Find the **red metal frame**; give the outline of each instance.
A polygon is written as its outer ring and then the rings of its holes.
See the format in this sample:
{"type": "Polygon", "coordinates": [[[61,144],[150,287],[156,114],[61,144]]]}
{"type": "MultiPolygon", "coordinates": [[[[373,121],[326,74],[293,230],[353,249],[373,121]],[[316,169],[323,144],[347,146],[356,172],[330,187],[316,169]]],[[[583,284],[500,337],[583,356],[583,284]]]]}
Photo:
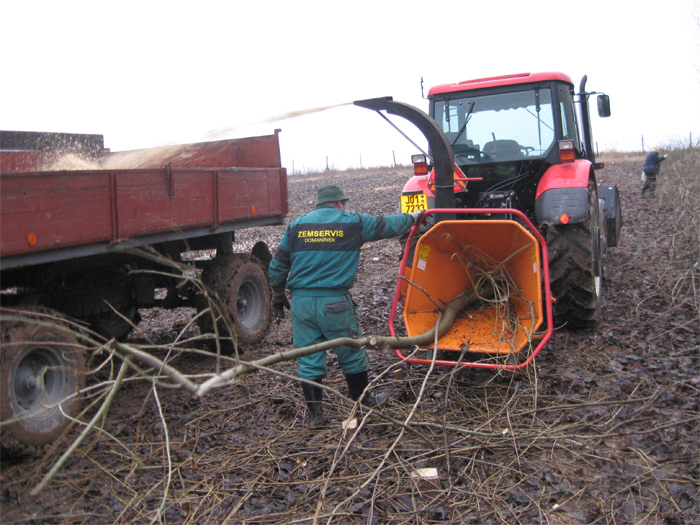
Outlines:
{"type": "MultiPolygon", "coordinates": [[[[465,362],[458,363],[460,367],[489,369],[517,370],[525,368],[530,365],[551,338],[553,327],[552,302],[550,284],[548,255],[545,239],[533,224],[520,210],[512,209],[448,208],[450,209],[431,209],[426,211],[416,225],[412,228],[406,243],[399,269],[399,274],[392,304],[389,320],[389,328],[391,336],[396,336],[394,324],[397,308],[401,293],[402,282],[410,251],[411,243],[425,217],[432,214],[459,214],[482,215],[486,213],[490,214],[511,215],[517,216],[539,243],[540,247],[544,286],[544,300],[546,324],[546,330],[536,347],[524,362],[514,365],[491,363],[465,362]]],[[[406,357],[400,349],[395,349],[397,356],[402,360],[410,363],[423,364],[432,364],[432,359],[412,358],[406,357]]],[[[456,366],[456,362],[436,360],[434,364],[442,366],[456,366]]]]}

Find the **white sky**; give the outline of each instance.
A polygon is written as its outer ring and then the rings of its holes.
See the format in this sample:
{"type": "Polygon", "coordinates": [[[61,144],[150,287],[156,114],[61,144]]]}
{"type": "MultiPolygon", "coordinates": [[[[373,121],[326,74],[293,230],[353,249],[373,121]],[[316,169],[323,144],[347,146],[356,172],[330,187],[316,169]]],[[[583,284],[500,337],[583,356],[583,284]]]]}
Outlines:
{"type": "MultiPolygon", "coordinates": [[[[421,99],[420,78],[424,77],[425,92],[433,85],[502,74],[556,70],[571,75],[577,88],[582,75],[588,74],[588,89],[610,94],[613,117],[593,120],[594,138],[600,150],[640,151],[642,134],[647,146],[700,137],[700,0],[588,0],[582,3],[551,0],[474,2],[469,0],[316,2],[307,0],[151,1],[0,0],[0,47],[2,51],[0,85],[0,129],[104,134],[106,146],[113,151],[211,139],[215,130],[228,130],[215,138],[268,134],[280,127],[283,163],[290,171],[323,168],[327,163],[336,168],[392,164],[393,157],[405,164],[415,149],[373,112],[352,105],[265,124],[253,124],[289,112],[387,95],[427,111],[427,101],[421,99]]],[[[393,116],[395,122],[416,137],[412,124],[393,116]]]]}

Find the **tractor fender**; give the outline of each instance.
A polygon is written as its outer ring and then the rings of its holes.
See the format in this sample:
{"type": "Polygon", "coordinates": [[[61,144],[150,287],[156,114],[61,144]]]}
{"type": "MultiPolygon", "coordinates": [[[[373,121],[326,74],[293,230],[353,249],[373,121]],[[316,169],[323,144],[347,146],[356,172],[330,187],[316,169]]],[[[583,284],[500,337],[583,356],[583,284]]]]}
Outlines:
{"type": "Polygon", "coordinates": [[[537,187],[536,198],[536,214],[538,223],[547,222],[553,224],[562,224],[561,219],[562,215],[568,216],[568,223],[578,223],[584,221],[588,216],[588,189],[589,181],[593,175],[591,162],[582,158],[571,163],[555,165],[551,166],[540,180],[537,187]]]}
{"type": "Polygon", "coordinates": [[[435,198],[434,192],[430,190],[429,183],[429,175],[414,175],[407,181],[402,190],[402,194],[421,193],[425,193],[428,198],[435,198]]]}
{"type": "Polygon", "coordinates": [[[592,171],[592,165],[590,161],[583,159],[578,159],[571,163],[551,165],[541,178],[537,186],[536,199],[539,199],[542,194],[547,191],[553,189],[578,188],[587,188],[592,171]]]}

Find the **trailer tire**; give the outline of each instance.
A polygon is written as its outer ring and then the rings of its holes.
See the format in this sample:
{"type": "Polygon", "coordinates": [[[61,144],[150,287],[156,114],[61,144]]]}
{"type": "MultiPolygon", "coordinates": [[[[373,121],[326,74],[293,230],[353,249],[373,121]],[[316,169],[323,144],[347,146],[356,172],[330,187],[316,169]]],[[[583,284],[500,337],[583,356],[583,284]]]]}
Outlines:
{"type": "MultiPolygon", "coordinates": [[[[253,344],[262,340],[270,324],[270,292],[266,273],[260,263],[250,257],[238,254],[218,256],[203,274],[203,281],[208,290],[218,295],[233,323],[233,331],[238,344],[253,344]]],[[[213,332],[213,324],[211,314],[199,316],[199,327],[204,332],[213,332]]],[[[197,309],[201,311],[210,305],[204,296],[197,297],[197,309]]],[[[220,335],[226,336],[230,335],[225,322],[220,321],[217,326],[220,335]]]]}
{"type": "Polygon", "coordinates": [[[136,307],[132,306],[128,306],[119,314],[113,311],[108,312],[89,318],[89,321],[94,330],[103,337],[108,340],[113,338],[117,340],[125,340],[132,330],[134,325],[138,325],[141,319],[141,317],[136,307]]]}
{"type": "Polygon", "coordinates": [[[70,423],[70,419],[78,414],[82,405],[81,391],[85,384],[85,361],[83,351],[73,336],[60,327],[42,325],[29,321],[24,322],[16,321],[3,326],[1,330],[0,351],[0,441],[1,448],[17,453],[25,453],[54,441],[61,435],[70,423]]]}
{"type": "Polygon", "coordinates": [[[603,275],[602,259],[603,255],[602,237],[599,222],[600,215],[595,190],[589,186],[589,212],[587,217],[582,223],[552,226],[547,229],[547,243],[549,258],[551,291],[554,302],[554,315],[558,323],[565,323],[566,327],[576,329],[592,328],[599,321],[603,275]]]}

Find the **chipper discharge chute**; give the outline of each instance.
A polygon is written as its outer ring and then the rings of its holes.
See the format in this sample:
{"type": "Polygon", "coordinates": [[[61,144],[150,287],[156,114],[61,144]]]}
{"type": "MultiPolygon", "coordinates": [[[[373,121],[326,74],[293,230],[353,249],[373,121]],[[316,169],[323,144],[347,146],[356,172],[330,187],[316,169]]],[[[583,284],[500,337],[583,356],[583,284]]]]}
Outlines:
{"type": "MultiPolygon", "coordinates": [[[[551,336],[552,322],[546,247],[540,234],[523,214],[516,209],[493,210],[490,219],[444,220],[438,222],[418,239],[414,250],[410,249],[412,238],[406,244],[390,319],[390,330],[394,336],[394,319],[399,300],[403,302],[403,321],[409,338],[436,328],[441,312],[458,297],[462,297],[453,324],[434,343],[421,348],[422,356],[408,358],[407,362],[432,363],[433,352],[437,351],[436,363],[440,365],[514,369],[527,367],[551,336]],[[503,219],[493,218],[501,214],[503,219]]],[[[427,211],[425,215],[454,213],[483,216],[484,209],[436,209],[427,211]]],[[[398,357],[406,359],[401,351],[397,350],[398,357]]]]}

